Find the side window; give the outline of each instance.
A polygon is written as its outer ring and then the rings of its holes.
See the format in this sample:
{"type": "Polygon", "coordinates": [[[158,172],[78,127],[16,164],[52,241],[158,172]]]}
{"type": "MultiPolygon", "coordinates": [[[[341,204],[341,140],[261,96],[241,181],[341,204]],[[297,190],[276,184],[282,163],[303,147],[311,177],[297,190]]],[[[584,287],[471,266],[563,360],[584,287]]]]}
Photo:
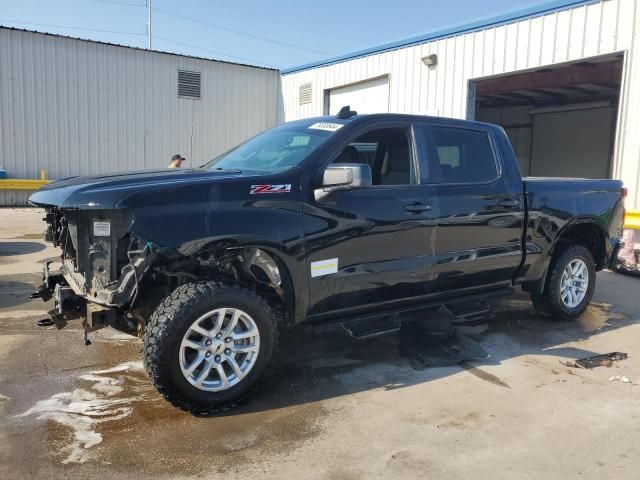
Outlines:
{"type": "Polygon", "coordinates": [[[413,161],[409,130],[404,128],[385,128],[373,130],[364,134],[347,145],[332,163],[365,163],[371,166],[373,185],[401,185],[416,184],[416,178],[413,161]]]}
{"type": "Polygon", "coordinates": [[[470,183],[490,181],[498,176],[494,153],[487,133],[481,131],[447,127],[433,126],[421,128],[425,137],[430,159],[430,169],[433,174],[429,181],[438,181],[444,183],[470,183]]]}

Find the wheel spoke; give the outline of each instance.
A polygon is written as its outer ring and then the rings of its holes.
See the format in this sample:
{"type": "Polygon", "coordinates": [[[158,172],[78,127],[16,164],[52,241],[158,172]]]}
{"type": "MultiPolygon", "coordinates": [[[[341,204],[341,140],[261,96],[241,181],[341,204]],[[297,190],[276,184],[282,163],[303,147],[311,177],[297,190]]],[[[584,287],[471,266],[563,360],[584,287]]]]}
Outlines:
{"type": "Polygon", "coordinates": [[[224,389],[229,388],[230,384],[226,373],[222,365],[223,364],[216,364],[215,367],[220,378],[221,385],[221,389],[224,389]]]}
{"type": "Polygon", "coordinates": [[[217,310],[216,313],[217,313],[215,321],[213,326],[209,333],[210,336],[213,337],[219,332],[222,327],[225,315],[226,315],[226,308],[222,308],[224,309],[217,310]]]}
{"type": "Polygon", "coordinates": [[[226,360],[229,364],[233,370],[238,380],[244,377],[244,373],[235,359],[232,355],[228,355],[227,357],[226,355],[226,360]]]}
{"type": "Polygon", "coordinates": [[[578,303],[577,297],[575,291],[572,286],[572,288],[570,290],[572,305],[572,307],[575,307],[578,303]]]}
{"type": "Polygon", "coordinates": [[[253,344],[248,345],[240,344],[238,345],[234,345],[230,348],[236,353],[245,353],[256,352],[260,349],[257,345],[253,344]]]}
{"type": "Polygon", "coordinates": [[[258,335],[258,330],[253,327],[247,331],[234,333],[231,336],[232,339],[237,340],[241,340],[251,338],[257,335],[258,335]]]}
{"type": "Polygon", "coordinates": [[[577,275],[580,269],[580,263],[576,261],[575,261],[571,263],[572,274],[575,275],[573,276],[577,275]]]}
{"type": "Polygon", "coordinates": [[[199,353],[193,361],[185,368],[182,369],[187,377],[190,377],[194,370],[199,366],[200,366],[205,358],[205,354],[203,353],[199,353]]]}
{"type": "Polygon", "coordinates": [[[199,351],[203,351],[207,349],[207,346],[203,343],[195,341],[191,339],[186,339],[184,340],[183,341],[183,347],[184,347],[199,351]]]}
{"type": "Polygon", "coordinates": [[[204,337],[208,337],[210,336],[210,332],[196,322],[190,328],[190,330],[204,337]]]}
{"type": "Polygon", "coordinates": [[[207,379],[214,363],[213,358],[208,358],[210,359],[207,359],[204,366],[202,370],[199,374],[197,378],[194,383],[197,386],[201,386],[203,382],[207,379]]]}
{"type": "Polygon", "coordinates": [[[227,337],[231,334],[232,334],[238,323],[238,321],[242,313],[240,310],[234,310],[233,316],[232,317],[229,323],[225,329],[223,336],[227,337]]]}

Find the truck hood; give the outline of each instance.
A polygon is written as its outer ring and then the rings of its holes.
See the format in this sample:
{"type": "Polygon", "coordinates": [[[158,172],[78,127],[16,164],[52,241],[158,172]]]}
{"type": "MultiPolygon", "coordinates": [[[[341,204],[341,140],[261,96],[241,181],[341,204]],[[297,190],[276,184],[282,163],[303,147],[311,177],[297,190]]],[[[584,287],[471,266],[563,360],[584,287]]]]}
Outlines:
{"type": "Polygon", "coordinates": [[[126,172],[125,173],[65,178],[47,184],[29,197],[29,203],[40,206],[52,205],[64,208],[102,209],[107,208],[114,208],[117,202],[130,193],[153,189],[161,190],[186,188],[201,182],[222,182],[240,178],[245,179],[253,177],[257,173],[245,173],[234,170],[177,169],[163,169],[126,172]]]}

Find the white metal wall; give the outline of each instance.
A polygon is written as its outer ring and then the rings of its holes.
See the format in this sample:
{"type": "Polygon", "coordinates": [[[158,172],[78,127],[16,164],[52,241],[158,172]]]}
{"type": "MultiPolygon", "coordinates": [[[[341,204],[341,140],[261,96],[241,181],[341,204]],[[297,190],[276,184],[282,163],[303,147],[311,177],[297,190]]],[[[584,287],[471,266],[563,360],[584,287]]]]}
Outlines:
{"type": "Polygon", "coordinates": [[[424,43],[284,75],[282,79],[285,119],[290,120],[323,114],[323,90],[386,75],[390,78],[389,111],[464,118],[468,112],[468,84],[471,79],[504,74],[616,52],[625,51],[622,92],[613,169],[614,178],[622,179],[629,188],[628,208],[640,209],[640,71],[640,6],[637,0],[604,0],[597,3],[580,6],[477,31],[457,35],[424,43]],[[298,86],[303,83],[312,83],[312,103],[304,105],[298,105],[298,86]],[[438,54],[438,66],[432,70],[421,62],[423,56],[438,54]]]}
{"type": "MultiPolygon", "coordinates": [[[[254,134],[278,123],[283,118],[279,71],[134,49],[30,32],[0,28],[0,164],[12,178],[38,178],[40,169],[46,169],[50,178],[152,168],[165,168],[173,154],[179,153],[187,158],[186,166],[197,166],[254,134]],[[201,72],[201,100],[177,98],[177,69],[201,72]]],[[[0,205],[24,204],[28,192],[0,192],[0,205]]]]}

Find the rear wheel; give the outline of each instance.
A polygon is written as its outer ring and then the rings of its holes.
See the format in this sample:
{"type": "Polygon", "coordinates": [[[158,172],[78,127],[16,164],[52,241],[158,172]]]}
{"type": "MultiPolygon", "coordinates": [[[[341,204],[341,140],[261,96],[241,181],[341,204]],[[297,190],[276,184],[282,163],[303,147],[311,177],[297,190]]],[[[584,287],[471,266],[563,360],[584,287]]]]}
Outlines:
{"type": "Polygon", "coordinates": [[[591,300],[595,286],[596,272],[592,254],[588,249],[580,245],[573,245],[562,251],[552,259],[543,293],[538,295],[530,295],[535,309],[543,316],[550,317],[561,320],[570,320],[580,315],[586,308],[591,300]]]}
{"type": "Polygon", "coordinates": [[[144,333],[144,361],[147,372],[153,384],[165,398],[177,407],[199,414],[208,414],[233,407],[253,391],[272,365],[276,353],[278,341],[277,317],[266,301],[252,291],[236,286],[209,282],[182,285],[161,303],[151,317],[144,333]]]}

